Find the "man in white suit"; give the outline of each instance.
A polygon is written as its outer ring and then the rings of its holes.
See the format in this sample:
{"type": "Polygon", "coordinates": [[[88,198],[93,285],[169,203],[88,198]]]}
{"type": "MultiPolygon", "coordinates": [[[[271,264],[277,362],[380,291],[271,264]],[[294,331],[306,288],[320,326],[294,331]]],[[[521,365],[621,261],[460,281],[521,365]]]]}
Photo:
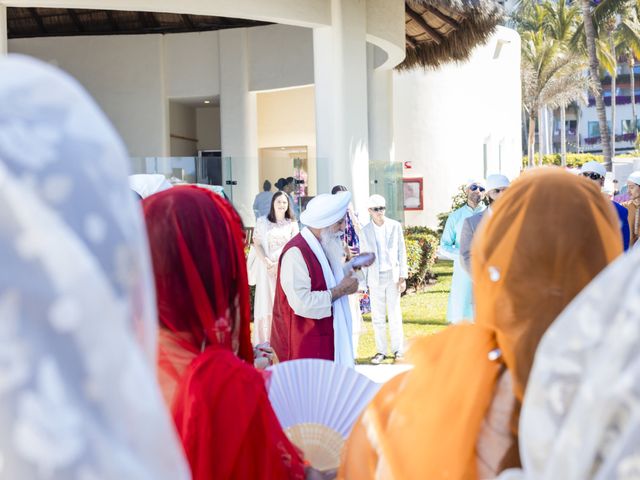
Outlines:
{"type": "Polygon", "coordinates": [[[408,276],[407,257],[402,227],[400,223],[385,216],[386,204],[385,198],[379,195],[373,195],[369,198],[368,209],[372,221],[363,228],[361,237],[362,251],[371,251],[376,253],[376,262],[367,269],[367,282],[370,292],[372,318],[377,352],[370,362],[375,365],[380,364],[387,356],[386,316],[388,316],[391,341],[392,358],[396,360],[403,358],[403,336],[402,315],[400,305],[400,296],[406,289],[406,280],[408,276]]]}

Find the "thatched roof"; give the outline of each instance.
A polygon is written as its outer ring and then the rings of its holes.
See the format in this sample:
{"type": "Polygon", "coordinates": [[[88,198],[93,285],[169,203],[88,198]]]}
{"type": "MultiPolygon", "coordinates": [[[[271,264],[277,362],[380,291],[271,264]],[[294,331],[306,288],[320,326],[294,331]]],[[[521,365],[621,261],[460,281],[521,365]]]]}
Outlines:
{"type": "MultiPolygon", "coordinates": [[[[405,7],[406,29],[406,60],[397,68],[406,69],[417,67],[435,67],[450,61],[462,61],[467,59],[473,47],[487,40],[503,17],[502,7],[494,0],[406,0],[405,7]]],[[[260,26],[268,23],[249,20],[208,16],[151,12],[50,8],[26,8],[10,7],[8,11],[8,37],[14,38],[56,36],[170,33],[215,30],[230,28],[260,26]]]]}
{"type": "Polygon", "coordinates": [[[451,61],[465,61],[474,47],[487,41],[503,18],[503,7],[494,0],[405,0],[406,34],[406,60],[397,67],[402,70],[420,67],[430,67],[434,68],[451,61]]]}
{"type": "Polygon", "coordinates": [[[214,30],[263,25],[268,23],[241,19],[195,15],[126,11],[52,8],[8,8],[8,38],[86,35],[138,34],[155,33],[171,33],[214,30]]]}

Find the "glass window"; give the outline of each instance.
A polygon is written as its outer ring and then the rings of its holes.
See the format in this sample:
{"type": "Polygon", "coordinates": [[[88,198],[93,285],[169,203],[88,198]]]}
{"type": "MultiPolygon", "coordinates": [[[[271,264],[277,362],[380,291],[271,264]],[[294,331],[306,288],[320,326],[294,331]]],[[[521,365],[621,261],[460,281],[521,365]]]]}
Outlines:
{"type": "Polygon", "coordinates": [[[589,123],[588,121],[588,137],[596,137],[600,136],[599,125],[598,121],[592,122],[594,121],[590,121],[589,123]]]}
{"type": "Polygon", "coordinates": [[[622,134],[633,133],[632,124],[632,120],[623,120],[621,121],[622,129],[622,134]]]}

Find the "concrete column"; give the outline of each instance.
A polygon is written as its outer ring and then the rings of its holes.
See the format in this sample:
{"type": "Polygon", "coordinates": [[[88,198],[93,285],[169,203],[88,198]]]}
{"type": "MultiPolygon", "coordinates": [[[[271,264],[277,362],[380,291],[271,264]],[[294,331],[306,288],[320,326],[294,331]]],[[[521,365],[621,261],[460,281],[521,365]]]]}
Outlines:
{"type": "Polygon", "coordinates": [[[372,44],[367,44],[368,74],[368,123],[369,157],[372,162],[390,163],[394,161],[393,128],[393,70],[376,68],[384,61],[385,53],[372,44]]]}
{"type": "Polygon", "coordinates": [[[366,0],[331,0],[331,27],[314,28],[314,72],[315,78],[318,193],[327,193],[336,184],[344,184],[353,194],[356,208],[360,208],[369,196],[369,163],[368,140],[367,93],[366,0]]]}
{"type": "Polygon", "coordinates": [[[8,52],[8,38],[7,15],[7,7],[3,5],[0,5],[0,55],[6,55],[8,52]]]}
{"type": "Polygon", "coordinates": [[[256,94],[249,91],[249,58],[247,29],[229,29],[219,31],[220,75],[220,97],[221,143],[223,159],[230,158],[231,179],[238,183],[232,186],[233,204],[241,216],[246,227],[256,225],[252,207],[255,195],[260,192],[257,141],[257,101],[256,94]]]}

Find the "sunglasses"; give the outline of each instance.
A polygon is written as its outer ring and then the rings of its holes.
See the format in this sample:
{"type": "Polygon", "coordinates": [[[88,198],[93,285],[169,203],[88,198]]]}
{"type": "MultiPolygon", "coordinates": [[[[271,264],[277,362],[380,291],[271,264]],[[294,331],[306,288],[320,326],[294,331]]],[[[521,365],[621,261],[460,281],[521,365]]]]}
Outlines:
{"type": "Polygon", "coordinates": [[[387,210],[386,209],[386,207],[375,207],[370,210],[373,210],[375,212],[379,212],[387,210]]]}
{"type": "Polygon", "coordinates": [[[479,190],[480,192],[484,192],[485,190],[485,188],[481,186],[474,184],[469,187],[470,192],[471,191],[474,191],[479,190]]]}
{"type": "Polygon", "coordinates": [[[590,179],[595,181],[599,180],[603,178],[603,176],[597,173],[593,172],[585,172],[581,174],[583,175],[582,176],[590,178],[590,179]]]}

